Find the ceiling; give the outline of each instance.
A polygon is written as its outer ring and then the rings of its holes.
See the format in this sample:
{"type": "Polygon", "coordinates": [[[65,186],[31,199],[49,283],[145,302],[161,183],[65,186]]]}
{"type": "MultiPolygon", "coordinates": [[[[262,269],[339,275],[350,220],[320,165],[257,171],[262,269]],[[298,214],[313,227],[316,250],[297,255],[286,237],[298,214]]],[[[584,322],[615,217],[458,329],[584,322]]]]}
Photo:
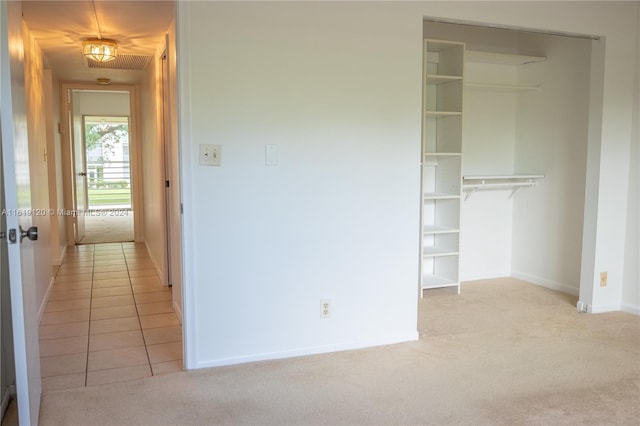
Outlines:
{"type": "MultiPolygon", "coordinates": [[[[63,81],[88,81],[95,82],[97,78],[109,78],[115,83],[137,83],[142,77],[144,71],[125,69],[90,68],[82,54],[82,43],[84,39],[98,37],[98,30],[93,11],[94,5],[102,37],[116,40],[119,46],[118,53],[134,59],[144,56],[152,56],[161,45],[164,37],[174,19],[175,13],[175,5],[173,1],[144,0],[140,1],[92,1],[88,0],[62,1],[40,1],[22,0],[23,18],[32,34],[43,51],[47,63],[63,81]]],[[[125,64],[120,67],[129,67],[125,64]]]]}

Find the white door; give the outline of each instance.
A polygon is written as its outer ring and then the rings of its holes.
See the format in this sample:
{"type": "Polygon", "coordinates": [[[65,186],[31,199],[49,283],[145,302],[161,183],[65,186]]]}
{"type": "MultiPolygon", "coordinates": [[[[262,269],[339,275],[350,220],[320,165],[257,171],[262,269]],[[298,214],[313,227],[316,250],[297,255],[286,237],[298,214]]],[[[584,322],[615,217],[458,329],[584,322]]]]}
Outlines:
{"type": "Polygon", "coordinates": [[[84,136],[83,121],[82,117],[76,115],[73,105],[73,90],[68,95],[70,100],[69,117],[69,129],[73,129],[70,133],[70,141],[73,148],[73,167],[75,179],[74,180],[74,209],[76,213],[75,220],[75,242],[79,243],[85,235],[85,218],[84,214],[87,209],[87,203],[86,168],[84,136]]]}
{"type": "Polygon", "coordinates": [[[1,244],[7,244],[8,254],[14,346],[16,383],[19,423],[25,425],[34,425],[38,423],[41,390],[35,285],[33,243],[28,238],[21,243],[19,227],[27,229],[31,226],[31,216],[23,214],[31,210],[29,162],[25,99],[21,2],[0,1],[0,129],[6,212],[7,240],[2,240],[1,244]],[[16,239],[10,237],[13,232],[17,232],[16,239]],[[16,242],[7,241],[12,239],[16,242]]]}

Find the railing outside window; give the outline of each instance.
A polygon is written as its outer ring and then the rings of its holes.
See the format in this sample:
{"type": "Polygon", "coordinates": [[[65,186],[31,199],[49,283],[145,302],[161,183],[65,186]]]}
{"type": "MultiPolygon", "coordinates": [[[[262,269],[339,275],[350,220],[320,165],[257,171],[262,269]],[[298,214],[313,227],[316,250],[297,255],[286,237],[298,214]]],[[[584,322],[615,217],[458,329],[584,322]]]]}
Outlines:
{"type": "Polygon", "coordinates": [[[114,208],[131,208],[131,179],[129,162],[123,161],[104,161],[87,163],[87,181],[88,203],[90,210],[96,210],[114,208]]]}

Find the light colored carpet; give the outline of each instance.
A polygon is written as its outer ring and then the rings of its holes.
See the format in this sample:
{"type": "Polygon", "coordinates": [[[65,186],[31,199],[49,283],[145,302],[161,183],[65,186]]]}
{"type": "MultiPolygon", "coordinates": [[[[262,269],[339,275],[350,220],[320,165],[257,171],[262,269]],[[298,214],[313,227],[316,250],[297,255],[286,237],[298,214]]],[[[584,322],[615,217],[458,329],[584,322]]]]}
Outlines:
{"type": "Polygon", "coordinates": [[[431,291],[420,302],[421,341],[368,349],[186,372],[117,384],[44,393],[42,398],[41,425],[157,425],[166,424],[375,425],[379,424],[554,425],[594,424],[600,425],[637,424],[640,417],[640,318],[626,313],[590,315],[576,313],[574,297],[510,279],[500,279],[464,284],[460,297],[444,291],[431,291]]]}
{"type": "MultiPolygon", "coordinates": [[[[79,244],[109,243],[112,242],[125,242],[134,240],[133,219],[133,211],[126,211],[124,215],[114,215],[111,211],[107,210],[94,216],[90,215],[85,216],[85,236],[80,240],[79,244]]],[[[114,212],[121,212],[117,208],[114,212]]]]}

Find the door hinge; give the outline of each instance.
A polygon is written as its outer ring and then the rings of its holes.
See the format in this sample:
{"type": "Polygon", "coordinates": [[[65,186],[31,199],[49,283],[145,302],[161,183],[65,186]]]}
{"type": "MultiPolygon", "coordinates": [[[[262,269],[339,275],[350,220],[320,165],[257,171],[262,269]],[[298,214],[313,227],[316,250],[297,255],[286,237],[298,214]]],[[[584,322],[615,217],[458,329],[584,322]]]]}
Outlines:
{"type": "Polygon", "coordinates": [[[184,211],[183,204],[182,202],[180,205],[180,212],[182,215],[184,211]]]}
{"type": "Polygon", "coordinates": [[[170,181],[168,180],[165,181],[165,186],[166,188],[170,188],[170,181]]]}

